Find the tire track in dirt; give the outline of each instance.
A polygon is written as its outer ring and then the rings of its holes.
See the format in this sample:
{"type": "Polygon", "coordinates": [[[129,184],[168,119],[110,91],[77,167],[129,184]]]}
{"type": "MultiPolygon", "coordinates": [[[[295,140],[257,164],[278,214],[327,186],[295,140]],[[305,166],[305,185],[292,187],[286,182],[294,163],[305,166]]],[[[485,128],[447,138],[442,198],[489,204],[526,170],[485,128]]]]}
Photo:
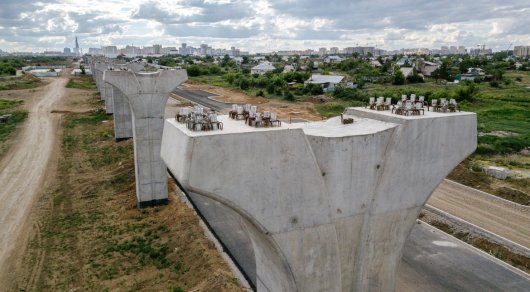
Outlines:
{"type": "Polygon", "coordinates": [[[67,78],[56,78],[51,81],[41,95],[28,105],[29,116],[19,136],[18,143],[12,146],[10,150],[0,162],[0,271],[4,269],[6,261],[17,244],[17,238],[28,214],[33,200],[42,189],[49,167],[49,163],[55,149],[59,116],[51,113],[52,108],[65,94],[65,86],[68,80],[67,78]]]}

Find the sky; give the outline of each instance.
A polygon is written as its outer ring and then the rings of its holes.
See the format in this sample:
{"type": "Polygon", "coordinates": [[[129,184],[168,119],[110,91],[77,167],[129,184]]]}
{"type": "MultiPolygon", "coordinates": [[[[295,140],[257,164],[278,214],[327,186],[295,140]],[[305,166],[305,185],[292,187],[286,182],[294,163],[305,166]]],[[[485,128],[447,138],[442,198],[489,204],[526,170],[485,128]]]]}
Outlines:
{"type": "Polygon", "coordinates": [[[444,45],[474,48],[481,43],[496,51],[509,49],[510,45],[530,45],[530,0],[482,0],[464,1],[412,0],[199,0],[164,1],[160,0],[59,0],[45,1],[23,0],[0,0],[0,49],[6,51],[26,51],[61,50],[65,47],[74,47],[75,35],[79,38],[80,47],[86,52],[88,48],[115,45],[122,48],[126,45],[147,46],[155,44],[179,47],[182,42],[197,47],[204,43],[216,48],[229,48],[233,46],[252,53],[285,50],[317,49],[323,47],[373,46],[388,50],[407,48],[439,48],[444,45]]]}

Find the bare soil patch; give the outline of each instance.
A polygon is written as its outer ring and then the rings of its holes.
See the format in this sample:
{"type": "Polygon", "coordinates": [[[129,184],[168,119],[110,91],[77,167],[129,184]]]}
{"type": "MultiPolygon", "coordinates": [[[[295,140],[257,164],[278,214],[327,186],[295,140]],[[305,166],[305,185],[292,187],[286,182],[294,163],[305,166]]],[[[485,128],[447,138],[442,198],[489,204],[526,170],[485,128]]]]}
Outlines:
{"type": "Polygon", "coordinates": [[[185,84],[187,89],[203,90],[217,94],[218,96],[211,98],[221,102],[244,104],[252,104],[258,106],[258,111],[273,111],[277,113],[278,119],[287,120],[291,117],[294,119],[301,119],[311,121],[321,120],[322,118],[319,113],[315,110],[313,102],[289,102],[272,99],[268,99],[261,97],[250,96],[242,92],[235,90],[189,81],[185,84]]]}

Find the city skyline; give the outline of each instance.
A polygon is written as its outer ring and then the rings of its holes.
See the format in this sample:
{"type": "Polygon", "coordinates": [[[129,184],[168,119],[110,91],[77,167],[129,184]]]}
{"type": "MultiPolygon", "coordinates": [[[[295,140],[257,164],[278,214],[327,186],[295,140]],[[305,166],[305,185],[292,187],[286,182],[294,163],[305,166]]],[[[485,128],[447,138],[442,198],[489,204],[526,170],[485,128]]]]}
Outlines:
{"type": "Polygon", "coordinates": [[[203,43],[218,48],[236,47],[252,53],[337,47],[369,46],[387,50],[398,50],[404,48],[439,48],[443,46],[464,46],[469,49],[484,44],[495,51],[505,50],[516,45],[530,45],[530,32],[526,29],[530,24],[530,5],[524,1],[480,1],[472,3],[424,3],[418,0],[405,0],[389,4],[383,1],[348,1],[334,0],[323,3],[318,1],[231,0],[186,0],[169,3],[161,1],[119,1],[108,2],[89,0],[81,3],[69,0],[37,2],[26,0],[17,1],[5,0],[0,11],[0,49],[7,51],[62,51],[65,47],[74,48],[74,38],[79,36],[80,46],[86,53],[88,48],[115,45],[122,48],[127,45],[144,46],[159,44],[165,47],[179,47],[182,42],[198,47],[203,43]]]}

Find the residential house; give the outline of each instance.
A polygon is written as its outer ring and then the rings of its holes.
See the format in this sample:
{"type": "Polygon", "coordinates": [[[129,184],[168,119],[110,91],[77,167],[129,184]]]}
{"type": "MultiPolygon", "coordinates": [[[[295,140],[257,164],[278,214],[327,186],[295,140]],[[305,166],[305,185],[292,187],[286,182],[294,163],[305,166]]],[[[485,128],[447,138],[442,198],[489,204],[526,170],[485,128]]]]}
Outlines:
{"type": "Polygon", "coordinates": [[[435,70],[439,68],[439,65],[436,63],[425,61],[417,61],[416,64],[416,69],[420,72],[425,76],[430,77],[435,70]]]}
{"type": "Polygon", "coordinates": [[[377,60],[370,60],[369,63],[372,67],[377,68],[381,67],[383,65],[377,60]]]}
{"type": "Polygon", "coordinates": [[[483,79],[485,76],[485,74],[482,69],[478,68],[468,68],[468,72],[464,74],[461,74],[461,76],[460,80],[464,81],[465,80],[470,80],[472,81],[476,79],[477,78],[483,79]]]}
{"type": "Polygon", "coordinates": [[[410,67],[403,67],[401,68],[400,69],[401,73],[402,72],[405,77],[406,78],[407,78],[413,75],[413,72],[414,68],[410,67]]]}
{"type": "Polygon", "coordinates": [[[267,62],[263,62],[251,68],[251,74],[260,74],[260,75],[264,74],[269,71],[272,71],[276,69],[272,64],[272,63],[265,61],[267,62]]]}
{"type": "Polygon", "coordinates": [[[283,73],[293,72],[295,71],[295,67],[292,65],[285,65],[284,68],[283,73]]]}
{"type": "Polygon", "coordinates": [[[340,75],[328,75],[312,74],[310,78],[306,82],[305,80],[305,84],[317,84],[321,86],[322,86],[324,92],[332,92],[334,91],[336,86],[340,84],[342,85],[342,84],[346,85],[345,81],[345,77],[340,75]]]}
{"type": "Polygon", "coordinates": [[[332,64],[341,63],[344,59],[339,56],[334,55],[332,56],[328,56],[325,58],[324,59],[324,63],[332,64]]]}

